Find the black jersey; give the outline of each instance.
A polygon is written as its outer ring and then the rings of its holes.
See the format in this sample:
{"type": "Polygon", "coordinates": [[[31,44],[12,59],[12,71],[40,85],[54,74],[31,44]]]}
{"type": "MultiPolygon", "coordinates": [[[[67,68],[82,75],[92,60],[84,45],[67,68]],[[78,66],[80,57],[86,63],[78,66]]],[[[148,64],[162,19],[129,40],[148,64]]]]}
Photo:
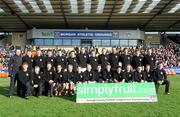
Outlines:
{"type": "Polygon", "coordinates": [[[160,69],[156,68],[158,69],[154,70],[154,80],[155,82],[163,80],[165,80],[163,81],[167,80],[167,75],[164,69],[160,69]]]}
{"type": "Polygon", "coordinates": [[[54,80],[53,81],[56,79],[57,75],[55,71],[51,69],[52,70],[45,70],[44,72],[44,76],[45,82],[49,83],[50,80],[54,80]]]}
{"type": "Polygon", "coordinates": [[[102,70],[105,70],[107,65],[109,64],[109,56],[107,55],[102,54],[98,56],[99,60],[99,64],[101,64],[102,70]]]}
{"type": "Polygon", "coordinates": [[[137,67],[142,66],[142,62],[143,58],[140,56],[133,56],[132,59],[131,64],[133,68],[133,69],[137,69],[137,67]]]}
{"type": "Polygon", "coordinates": [[[109,53],[109,62],[111,66],[112,69],[115,70],[116,70],[117,66],[118,68],[119,62],[119,54],[115,54],[111,53],[110,55],[109,53]]]}
{"type": "Polygon", "coordinates": [[[35,56],[34,59],[33,66],[36,67],[34,66],[39,66],[40,68],[44,68],[45,63],[44,58],[43,56],[35,56]]]}
{"type": "Polygon", "coordinates": [[[92,67],[92,69],[94,72],[97,68],[99,59],[97,58],[99,57],[91,57],[93,56],[89,57],[88,62],[92,67]]]}
{"type": "Polygon", "coordinates": [[[130,72],[125,71],[124,73],[125,77],[125,82],[133,82],[134,80],[134,73],[130,71],[130,72]]]}
{"type": "Polygon", "coordinates": [[[79,53],[81,54],[77,54],[77,62],[80,67],[85,68],[86,68],[88,59],[88,55],[87,54],[83,54],[79,53]]]}
{"type": "Polygon", "coordinates": [[[74,58],[70,57],[66,60],[68,60],[68,65],[72,65],[73,67],[73,71],[76,71],[77,69],[78,64],[77,63],[77,58],[75,56],[74,58]]]}
{"type": "Polygon", "coordinates": [[[113,79],[115,79],[119,82],[120,82],[125,79],[124,72],[122,72],[118,73],[117,71],[113,73],[113,79]]]}
{"type": "Polygon", "coordinates": [[[64,56],[57,56],[55,59],[55,65],[58,66],[56,65],[61,65],[62,69],[63,69],[67,68],[68,62],[67,63],[67,58],[64,56]]]}
{"type": "Polygon", "coordinates": [[[131,64],[131,56],[129,55],[122,54],[120,57],[120,62],[122,62],[122,68],[125,70],[127,66],[127,65],[131,64]]]}
{"type": "Polygon", "coordinates": [[[141,82],[143,79],[145,82],[146,77],[145,79],[145,75],[144,72],[140,72],[136,71],[134,73],[134,81],[137,82],[141,82]]]}

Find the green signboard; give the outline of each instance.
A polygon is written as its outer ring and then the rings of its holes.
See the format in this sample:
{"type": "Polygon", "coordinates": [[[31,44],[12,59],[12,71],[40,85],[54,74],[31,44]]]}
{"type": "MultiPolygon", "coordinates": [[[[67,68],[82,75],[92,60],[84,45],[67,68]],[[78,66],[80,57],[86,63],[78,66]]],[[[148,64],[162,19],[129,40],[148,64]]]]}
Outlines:
{"type": "Polygon", "coordinates": [[[54,37],[54,33],[50,31],[45,31],[47,32],[41,32],[42,37],[54,37]]]}
{"type": "Polygon", "coordinates": [[[157,102],[157,98],[156,94],[155,87],[154,83],[98,83],[96,84],[78,84],[76,85],[77,89],[76,102],[79,103],[88,103],[105,102],[157,102]]]}

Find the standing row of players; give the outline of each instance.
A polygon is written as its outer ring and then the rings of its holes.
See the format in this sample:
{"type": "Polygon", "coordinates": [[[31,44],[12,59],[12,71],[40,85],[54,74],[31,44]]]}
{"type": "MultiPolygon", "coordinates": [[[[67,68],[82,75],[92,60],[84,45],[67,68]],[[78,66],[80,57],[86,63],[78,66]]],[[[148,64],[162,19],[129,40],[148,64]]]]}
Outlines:
{"type": "Polygon", "coordinates": [[[100,83],[123,82],[155,82],[157,92],[160,84],[165,85],[165,93],[169,95],[169,84],[170,84],[168,80],[165,71],[161,68],[163,68],[163,63],[161,62],[158,63],[158,67],[156,67],[156,62],[155,58],[152,53],[150,48],[147,55],[141,56],[139,50],[137,50],[135,56],[131,57],[128,53],[128,49],[125,48],[122,55],[118,53],[115,47],[112,48],[112,53],[108,55],[105,48],[101,50],[103,51],[101,55],[97,56],[95,51],[91,51],[90,55],[87,54],[84,47],[82,47],[80,52],[76,55],[74,51],[71,51],[69,57],[63,55],[61,50],[58,51],[58,55],[54,58],[52,51],[49,50],[47,56],[42,56],[41,50],[37,50],[37,55],[33,58],[31,55],[31,51],[28,51],[26,56],[21,57],[21,51],[17,49],[16,52],[16,56],[12,57],[9,63],[10,73],[11,78],[10,87],[10,96],[12,96],[14,92],[14,85],[17,79],[17,94],[22,97],[27,97],[31,91],[31,87],[34,87],[34,91],[36,96],[40,96],[43,90],[47,96],[53,96],[53,92],[55,91],[55,95],[58,96],[62,95],[63,90],[67,96],[69,94],[74,96],[75,90],[75,83],[94,83],[98,82],[100,83]]]}

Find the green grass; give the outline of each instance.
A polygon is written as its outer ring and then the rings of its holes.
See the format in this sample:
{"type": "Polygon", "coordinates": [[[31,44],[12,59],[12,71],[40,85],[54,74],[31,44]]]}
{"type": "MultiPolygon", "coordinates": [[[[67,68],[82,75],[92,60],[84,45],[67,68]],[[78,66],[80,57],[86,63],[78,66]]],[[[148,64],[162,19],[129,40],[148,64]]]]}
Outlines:
{"type": "Polygon", "coordinates": [[[52,98],[43,96],[40,98],[33,97],[33,96],[28,100],[23,99],[16,96],[9,98],[7,97],[9,89],[9,79],[0,79],[0,117],[9,117],[7,116],[14,117],[33,117],[31,116],[37,117],[41,116],[46,117],[60,117],[64,116],[71,117],[79,116],[84,117],[88,116],[89,117],[106,117],[104,116],[113,117],[121,117],[119,116],[128,117],[180,117],[180,76],[176,75],[172,76],[169,76],[169,80],[171,81],[170,93],[172,94],[168,95],[164,95],[164,86],[161,86],[160,91],[158,95],[158,102],[154,103],[109,103],[87,104],[79,104],[75,103],[75,97],[54,97],[52,98]]]}

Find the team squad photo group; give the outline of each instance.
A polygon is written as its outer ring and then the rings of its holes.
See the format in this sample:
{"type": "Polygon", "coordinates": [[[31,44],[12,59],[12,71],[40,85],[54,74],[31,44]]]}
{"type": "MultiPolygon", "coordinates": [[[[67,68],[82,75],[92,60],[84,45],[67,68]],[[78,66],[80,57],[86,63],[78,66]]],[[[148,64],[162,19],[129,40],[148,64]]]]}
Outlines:
{"type": "Polygon", "coordinates": [[[151,48],[147,49],[142,52],[142,49],[136,48],[133,54],[129,52],[131,51],[127,48],[125,48],[120,52],[117,47],[112,47],[112,50],[108,53],[106,48],[102,48],[100,55],[95,48],[89,51],[85,47],[81,47],[78,51],[74,50],[67,53],[59,48],[55,53],[53,50],[47,50],[45,54],[44,51],[39,48],[36,49],[36,55],[32,57],[32,51],[27,48],[26,53],[22,52],[21,48],[16,48],[14,56],[11,57],[8,64],[10,80],[10,84],[9,97],[13,96],[16,88],[15,87],[17,82],[17,95],[23,98],[28,99],[33,95],[38,97],[44,95],[51,97],[56,96],[72,96],[76,94],[76,84],[81,83],[81,84],[94,83],[116,83],[123,82],[128,83],[135,82],[139,83],[144,82],[154,82],[157,94],[160,85],[165,85],[165,94],[169,94],[169,90],[170,84],[169,80],[167,80],[167,76],[165,71],[163,68],[164,64],[164,60],[158,60],[153,53],[151,48]]]}

